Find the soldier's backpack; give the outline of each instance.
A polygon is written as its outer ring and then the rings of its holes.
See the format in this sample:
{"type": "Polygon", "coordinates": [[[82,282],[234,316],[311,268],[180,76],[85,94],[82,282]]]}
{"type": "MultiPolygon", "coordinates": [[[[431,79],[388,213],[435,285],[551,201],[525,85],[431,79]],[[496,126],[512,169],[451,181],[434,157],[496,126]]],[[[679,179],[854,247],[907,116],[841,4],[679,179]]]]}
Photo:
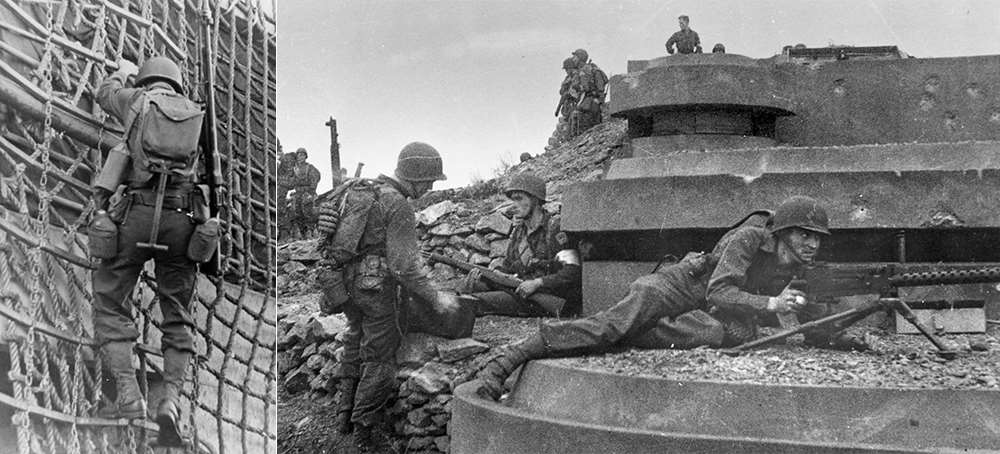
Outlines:
{"type": "Polygon", "coordinates": [[[151,160],[164,161],[170,167],[190,170],[193,166],[196,157],[205,111],[196,103],[171,89],[158,87],[144,91],[131,110],[131,117],[126,119],[126,132],[130,134],[129,149],[133,158],[133,167],[139,174],[141,181],[148,180],[148,168],[151,160]]]}
{"type": "Polygon", "coordinates": [[[359,247],[372,208],[379,199],[379,189],[373,180],[356,178],[347,180],[324,197],[320,208],[322,237],[320,244],[325,265],[317,279],[321,284],[323,296],[320,305],[323,312],[327,314],[339,312],[342,305],[349,299],[342,267],[367,253],[359,247]]]}
{"type": "Polygon", "coordinates": [[[605,72],[599,68],[595,64],[593,67],[593,82],[595,86],[595,91],[599,93],[604,93],[606,87],[609,80],[605,72]]]}

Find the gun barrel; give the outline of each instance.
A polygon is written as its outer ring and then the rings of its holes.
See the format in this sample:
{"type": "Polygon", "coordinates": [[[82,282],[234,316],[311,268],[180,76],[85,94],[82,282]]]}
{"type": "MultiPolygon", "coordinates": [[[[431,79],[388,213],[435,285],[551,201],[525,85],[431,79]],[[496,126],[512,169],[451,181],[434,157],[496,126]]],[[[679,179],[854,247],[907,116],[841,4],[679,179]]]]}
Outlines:
{"type": "Polygon", "coordinates": [[[889,278],[890,284],[899,287],[919,286],[928,285],[947,285],[962,284],[989,283],[1000,282],[1000,267],[986,267],[988,268],[934,271],[902,273],[889,278]]]}

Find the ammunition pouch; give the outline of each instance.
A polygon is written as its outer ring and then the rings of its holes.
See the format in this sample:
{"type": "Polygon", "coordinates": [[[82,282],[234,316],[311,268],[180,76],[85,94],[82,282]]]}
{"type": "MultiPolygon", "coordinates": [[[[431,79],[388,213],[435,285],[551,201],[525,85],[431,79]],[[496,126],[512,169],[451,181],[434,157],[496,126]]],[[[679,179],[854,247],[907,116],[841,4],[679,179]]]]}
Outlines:
{"type": "Polygon", "coordinates": [[[356,288],[360,291],[381,292],[384,288],[385,281],[388,273],[386,267],[384,258],[377,255],[366,255],[360,262],[358,266],[358,271],[355,284],[356,288]]]}
{"type": "Polygon", "coordinates": [[[210,260],[218,247],[220,234],[220,221],[216,218],[211,218],[197,225],[188,242],[186,253],[187,258],[196,263],[204,263],[210,260]]]}
{"type": "Polygon", "coordinates": [[[132,199],[124,195],[119,195],[121,196],[113,197],[108,210],[109,217],[114,223],[119,225],[124,223],[127,218],[129,212],[132,204],[132,199]]]}
{"type": "Polygon", "coordinates": [[[189,206],[192,218],[196,224],[202,224],[209,220],[210,214],[209,206],[208,204],[210,189],[207,185],[196,185],[194,189],[189,194],[189,206]]]}
{"type": "Polygon", "coordinates": [[[593,97],[588,95],[581,101],[577,107],[579,111],[590,112],[600,112],[601,108],[601,103],[599,99],[593,97]]]}
{"type": "Polygon", "coordinates": [[[342,266],[338,267],[327,265],[320,270],[317,276],[317,282],[319,283],[322,294],[319,304],[322,315],[328,315],[343,312],[342,307],[350,298],[346,285],[345,273],[342,266]]]}

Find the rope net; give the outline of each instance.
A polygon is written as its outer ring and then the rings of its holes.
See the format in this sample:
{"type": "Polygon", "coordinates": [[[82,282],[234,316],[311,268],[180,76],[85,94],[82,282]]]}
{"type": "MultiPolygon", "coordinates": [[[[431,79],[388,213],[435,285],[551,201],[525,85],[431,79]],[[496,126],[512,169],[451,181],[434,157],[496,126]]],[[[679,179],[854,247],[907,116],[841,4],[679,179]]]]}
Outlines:
{"type": "MultiPolygon", "coordinates": [[[[98,107],[92,95],[121,56],[141,64],[146,58],[164,54],[179,64],[189,96],[198,101],[206,98],[200,49],[208,42],[214,50],[216,126],[226,190],[221,207],[223,278],[199,275],[193,311],[197,324],[198,354],[183,395],[190,448],[174,452],[249,453],[272,452],[276,449],[275,292],[276,211],[275,206],[275,44],[274,3],[264,0],[159,0],[0,0],[0,317],[0,451],[21,453],[80,453],[163,452],[151,445],[157,436],[155,423],[99,419],[95,411],[115,388],[102,369],[92,332],[90,274],[95,265],[88,256],[85,232],[92,210],[90,187],[109,150],[121,140],[123,126],[98,107]],[[211,28],[207,36],[201,31],[207,22],[211,28]],[[205,6],[212,17],[201,14],[205,6]]],[[[160,317],[153,266],[149,262],[133,295],[135,314],[142,328],[135,359],[143,391],[153,408],[161,391],[160,317]]]]}

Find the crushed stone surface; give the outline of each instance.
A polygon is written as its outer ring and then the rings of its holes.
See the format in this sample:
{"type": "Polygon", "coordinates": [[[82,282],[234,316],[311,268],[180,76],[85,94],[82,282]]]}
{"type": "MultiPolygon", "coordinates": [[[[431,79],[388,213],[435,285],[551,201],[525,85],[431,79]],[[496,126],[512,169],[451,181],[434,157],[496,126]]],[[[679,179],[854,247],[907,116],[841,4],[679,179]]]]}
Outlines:
{"type": "Polygon", "coordinates": [[[1000,390],[1000,328],[991,327],[986,334],[941,336],[957,346],[961,352],[957,358],[948,361],[936,354],[934,346],[920,335],[899,335],[877,329],[860,330],[873,349],[866,352],[844,352],[807,347],[793,340],[784,345],[769,346],[734,356],[728,356],[716,350],[704,348],[692,350],[647,350],[631,349],[610,353],[557,360],[569,366],[634,376],[652,376],[675,380],[704,380],[762,384],[838,386],[848,387],[1000,390]]]}

